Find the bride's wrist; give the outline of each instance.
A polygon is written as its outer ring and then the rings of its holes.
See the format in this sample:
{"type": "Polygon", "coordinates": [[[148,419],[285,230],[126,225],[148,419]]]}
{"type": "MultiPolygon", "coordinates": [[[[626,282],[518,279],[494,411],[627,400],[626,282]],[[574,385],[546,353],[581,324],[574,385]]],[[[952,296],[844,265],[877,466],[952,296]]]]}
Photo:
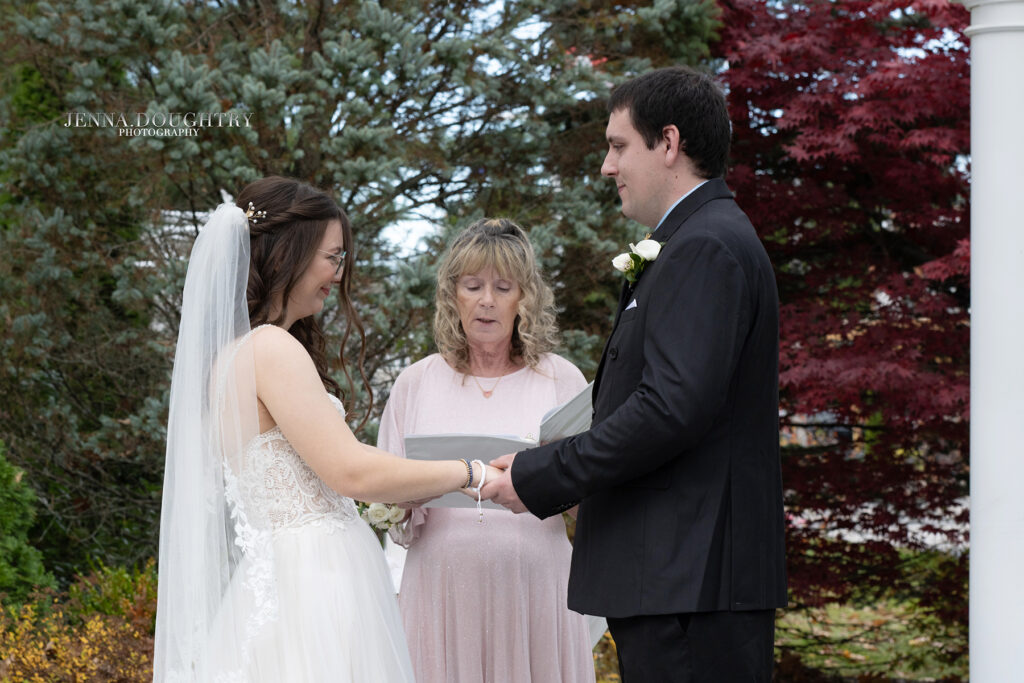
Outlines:
{"type": "Polygon", "coordinates": [[[466,478],[459,488],[466,489],[472,488],[475,483],[479,481],[480,477],[476,471],[475,465],[466,459],[460,459],[460,462],[465,466],[466,478]]]}

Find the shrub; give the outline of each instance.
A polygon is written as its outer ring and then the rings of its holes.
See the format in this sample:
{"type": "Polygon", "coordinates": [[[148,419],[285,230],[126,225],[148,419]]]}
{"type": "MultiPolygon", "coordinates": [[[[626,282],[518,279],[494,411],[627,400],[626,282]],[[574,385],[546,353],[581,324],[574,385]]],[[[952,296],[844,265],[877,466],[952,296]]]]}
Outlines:
{"type": "Polygon", "coordinates": [[[35,595],[35,600],[19,607],[0,610],[0,680],[4,683],[147,683],[152,680],[153,633],[156,604],[156,573],[154,563],[149,562],[144,569],[132,571],[116,568],[101,567],[89,576],[79,579],[62,595],[50,588],[35,595]]]}
{"type": "Polygon", "coordinates": [[[10,604],[20,604],[33,589],[54,586],[54,578],[44,569],[41,553],[28,542],[29,530],[35,518],[35,494],[29,486],[22,481],[23,472],[9,463],[4,454],[4,444],[0,440],[0,595],[10,604]]]}

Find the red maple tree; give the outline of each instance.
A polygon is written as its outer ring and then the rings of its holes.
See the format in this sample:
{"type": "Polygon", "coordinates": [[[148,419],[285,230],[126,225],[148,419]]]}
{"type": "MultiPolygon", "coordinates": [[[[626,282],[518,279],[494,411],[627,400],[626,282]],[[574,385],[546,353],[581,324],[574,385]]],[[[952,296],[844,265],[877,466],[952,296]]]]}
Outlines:
{"type": "Polygon", "coordinates": [[[734,129],[733,165],[726,179],[766,242],[777,271],[782,311],[780,382],[784,429],[789,439],[782,456],[789,526],[790,587],[795,604],[814,604],[898,590],[917,599],[934,614],[966,624],[966,553],[933,554],[925,576],[914,568],[923,551],[937,544],[961,549],[966,544],[969,371],[969,224],[968,220],[969,68],[965,8],[941,0],[824,1],[797,4],[744,0],[723,0],[721,40],[711,50],[723,61],[734,129]]]}

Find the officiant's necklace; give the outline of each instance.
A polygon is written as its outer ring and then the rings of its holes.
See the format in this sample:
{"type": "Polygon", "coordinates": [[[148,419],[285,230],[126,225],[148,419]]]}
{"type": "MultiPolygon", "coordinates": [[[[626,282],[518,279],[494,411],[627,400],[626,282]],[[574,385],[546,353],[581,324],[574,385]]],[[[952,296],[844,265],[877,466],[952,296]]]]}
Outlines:
{"type": "Polygon", "coordinates": [[[484,399],[489,399],[500,382],[503,376],[500,374],[493,386],[488,390],[483,387],[475,375],[471,375],[471,376],[483,395],[484,399]]]}
{"type": "Polygon", "coordinates": [[[493,394],[504,375],[504,371],[509,367],[505,366],[502,370],[502,374],[500,374],[492,387],[488,390],[483,387],[475,375],[471,375],[471,376],[485,399],[489,399],[493,394]]]}

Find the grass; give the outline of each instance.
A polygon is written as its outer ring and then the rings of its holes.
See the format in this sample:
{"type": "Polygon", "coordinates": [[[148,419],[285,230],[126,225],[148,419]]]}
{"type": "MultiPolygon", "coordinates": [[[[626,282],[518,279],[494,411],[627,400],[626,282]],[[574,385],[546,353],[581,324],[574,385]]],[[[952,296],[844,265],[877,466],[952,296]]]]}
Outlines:
{"type": "MultiPolygon", "coordinates": [[[[966,657],[950,663],[950,653],[965,641],[966,635],[957,629],[920,615],[911,603],[894,600],[873,605],[832,604],[822,607],[779,612],[776,634],[777,659],[783,653],[799,656],[802,665],[818,672],[843,679],[881,682],[889,680],[912,681],[966,681],[968,674],[966,657]]],[[[594,656],[597,683],[620,683],[614,643],[607,632],[595,649],[594,656]]],[[[777,683],[784,683],[790,677],[780,670],[776,678],[777,683]]]]}
{"type": "Polygon", "coordinates": [[[922,616],[912,603],[893,600],[872,605],[831,604],[818,608],[805,608],[798,611],[781,612],[777,622],[776,649],[797,654],[807,667],[849,678],[871,675],[877,680],[896,679],[910,681],[951,681],[966,680],[968,674],[966,657],[953,661],[951,656],[966,639],[966,634],[933,618],[922,616]]]}

